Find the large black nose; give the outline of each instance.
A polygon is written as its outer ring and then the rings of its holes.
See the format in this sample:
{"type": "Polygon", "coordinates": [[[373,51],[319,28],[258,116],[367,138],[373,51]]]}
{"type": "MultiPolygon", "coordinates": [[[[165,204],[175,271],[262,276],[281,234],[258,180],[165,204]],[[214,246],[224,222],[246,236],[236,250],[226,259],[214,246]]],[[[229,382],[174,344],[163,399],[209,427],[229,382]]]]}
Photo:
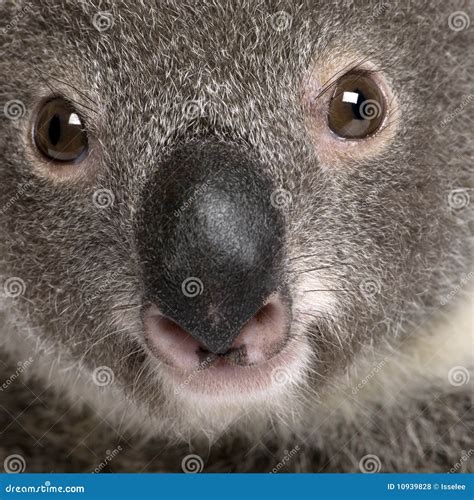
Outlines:
{"type": "Polygon", "coordinates": [[[174,151],[149,180],[144,188],[143,203],[138,214],[138,242],[147,299],[157,304],[162,313],[179,325],[211,352],[222,353],[227,351],[244,324],[261,308],[265,300],[279,284],[282,257],[284,226],[282,212],[271,203],[273,187],[261,163],[237,146],[214,142],[204,141],[189,143],[174,151]]]}

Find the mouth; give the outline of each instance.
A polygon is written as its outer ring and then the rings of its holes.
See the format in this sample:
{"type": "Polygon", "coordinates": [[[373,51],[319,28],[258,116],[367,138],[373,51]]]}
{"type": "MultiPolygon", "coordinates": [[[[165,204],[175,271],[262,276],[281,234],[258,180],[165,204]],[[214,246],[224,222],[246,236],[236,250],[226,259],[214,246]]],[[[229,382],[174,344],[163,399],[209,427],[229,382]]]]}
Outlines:
{"type": "Polygon", "coordinates": [[[148,306],[144,311],[144,323],[145,341],[151,353],[161,364],[163,374],[173,389],[174,394],[209,396],[221,399],[228,397],[235,401],[242,397],[255,396],[259,393],[277,390],[297,382],[301,357],[297,343],[289,334],[290,319],[289,310],[279,294],[275,294],[241,329],[226,352],[211,352],[176,322],[163,314],[156,305],[148,306]]]}

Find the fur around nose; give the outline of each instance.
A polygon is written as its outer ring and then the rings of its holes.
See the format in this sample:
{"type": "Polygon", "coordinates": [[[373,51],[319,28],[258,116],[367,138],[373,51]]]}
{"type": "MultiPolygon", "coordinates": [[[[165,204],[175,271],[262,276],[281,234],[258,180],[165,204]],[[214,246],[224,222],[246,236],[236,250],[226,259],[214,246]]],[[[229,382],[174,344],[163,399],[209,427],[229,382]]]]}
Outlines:
{"type": "Polygon", "coordinates": [[[157,305],[163,313],[194,337],[206,349],[215,353],[223,353],[227,351],[245,323],[262,307],[266,299],[278,286],[283,246],[284,226],[282,214],[271,202],[272,184],[265,175],[262,164],[245,151],[234,145],[209,141],[194,141],[176,149],[156,170],[145,186],[142,205],[138,218],[138,240],[147,299],[157,305]]]}

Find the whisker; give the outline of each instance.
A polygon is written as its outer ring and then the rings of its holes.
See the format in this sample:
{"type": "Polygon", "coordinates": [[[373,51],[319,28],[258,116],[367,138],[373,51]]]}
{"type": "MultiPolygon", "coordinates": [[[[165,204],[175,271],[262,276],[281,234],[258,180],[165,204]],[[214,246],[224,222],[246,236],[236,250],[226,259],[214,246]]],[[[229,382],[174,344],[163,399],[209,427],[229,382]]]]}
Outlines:
{"type": "Polygon", "coordinates": [[[305,315],[319,319],[331,320],[332,319],[337,319],[337,316],[333,315],[329,313],[325,313],[321,312],[319,315],[312,313],[303,311],[298,314],[301,314],[305,315]]]}
{"type": "Polygon", "coordinates": [[[355,266],[351,263],[344,263],[340,262],[342,263],[336,263],[329,265],[325,265],[323,266],[306,269],[296,271],[294,274],[298,275],[299,274],[304,274],[302,273],[317,271],[326,269],[333,268],[340,266],[355,266]]]}

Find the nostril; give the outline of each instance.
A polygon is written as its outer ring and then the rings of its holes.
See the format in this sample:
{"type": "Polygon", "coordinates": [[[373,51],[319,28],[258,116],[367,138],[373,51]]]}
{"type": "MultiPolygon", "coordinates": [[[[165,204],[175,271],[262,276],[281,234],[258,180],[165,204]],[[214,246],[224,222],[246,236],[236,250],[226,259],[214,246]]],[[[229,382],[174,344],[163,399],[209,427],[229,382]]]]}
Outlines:
{"type": "Polygon", "coordinates": [[[289,310],[278,293],[269,298],[267,302],[244,326],[232,345],[233,349],[245,346],[246,356],[248,364],[255,364],[269,359],[278,353],[283,347],[287,340],[287,336],[289,327],[289,310]]]}
{"type": "Polygon", "coordinates": [[[172,366],[187,371],[191,371],[201,367],[216,366],[223,363],[230,365],[251,365],[265,362],[280,352],[286,343],[289,326],[289,310],[279,294],[274,294],[241,329],[229,348],[225,352],[217,354],[213,353],[207,349],[176,322],[170,318],[165,316],[154,306],[146,310],[144,317],[145,340],[155,356],[172,366]]]}
{"type": "Polygon", "coordinates": [[[177,337],[183,337],[183,342],[187,335],[185,331],[174,321],[164,316],[160,316],[162,317],[158,318],[162,332],[177,337]]]}
{"type": "Polygon", "coordinates": [[[161,314],[154,305],[145,312],[144,323],[145,339],[148,346],[155,356],[172,366],[186,370],[195,368],[199,362],[199,357],[197,353],[200,347],[198,342],[187,332],[173,320],[161,314]]]}

